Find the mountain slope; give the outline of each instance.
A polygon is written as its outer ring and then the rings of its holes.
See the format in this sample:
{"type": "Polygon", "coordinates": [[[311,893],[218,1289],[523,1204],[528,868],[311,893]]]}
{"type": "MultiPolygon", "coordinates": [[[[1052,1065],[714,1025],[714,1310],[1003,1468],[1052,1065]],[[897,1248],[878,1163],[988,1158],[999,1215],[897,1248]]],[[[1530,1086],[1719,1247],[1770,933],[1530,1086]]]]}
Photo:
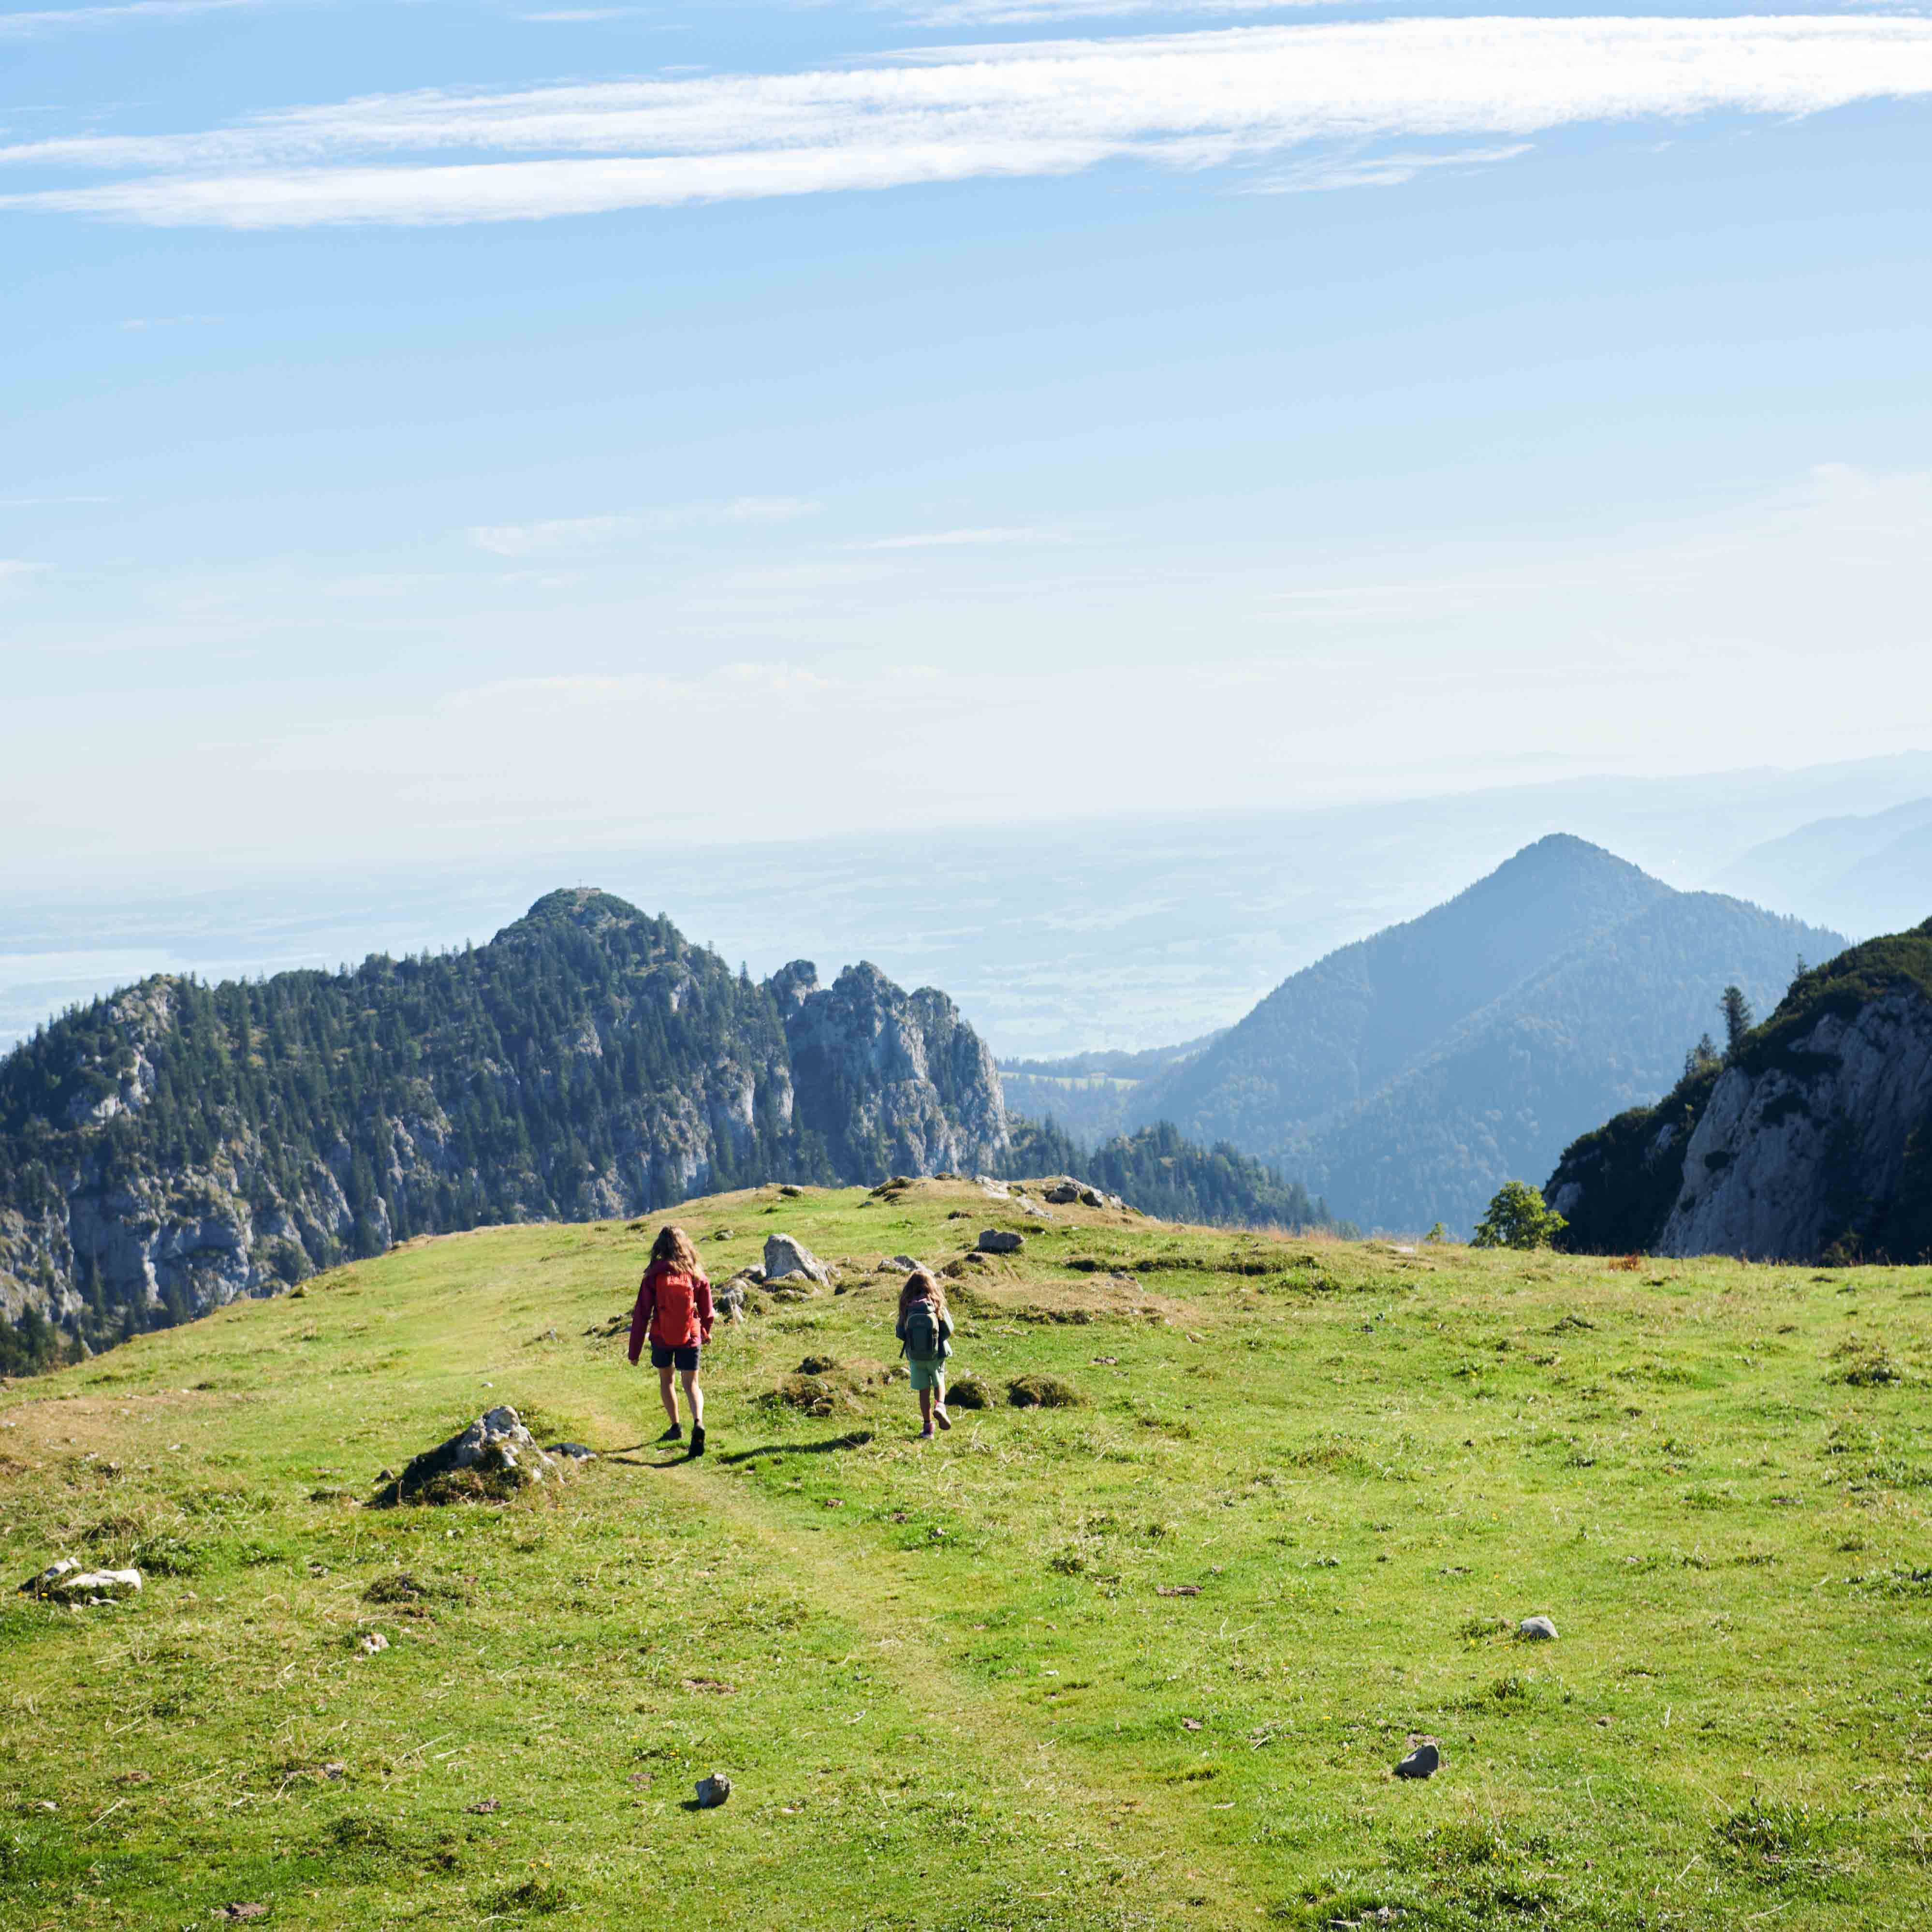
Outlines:
{"type": "Polygon", "coordinates": [[[1875,814],[1822,818],[1754,848],[1726,867],[1712,883],[1716,888],[1778,910],[1803,914],[1861,934],[1885,933],[1914,924],[1932,898],[1932,798],[1914,800],[1875,814]]]}
{"type": "Polygon", "coordinates": [[[1203,1053],[1166,1077],[1144,1082],[1132,1098],[1136,1120],[1172,1120],[1197,1139],[1225,1138],[1250,1152],[1272,1156],[1291,1139],[1296,1126],[1318,1121],[1366,1098],[1466,1019],[1589,934],[1617,926],[1671,894],[1670,888],[1614,856],[1567,835],[1552,835],[1526,848],[1490,875],[1424,916],[1340,950],[1290,978],[1203,1053]]]}
{"type": "Polygon", "coordinates": [[[1367,1101],[1313,1134],[1292,1142],[1280,1157],[1350,1218],[1371,1225],[1418,1228],[1438,1218],[1457,1231],[1470,1228],[1502,1180],[1546,1173],[1568,1142],[1607,1108],[1649,1100],[1678,1077],[1688,1043],[1716,1022],[1722,988],[1736,982],[1760,1007],[1774,1004],[1789,982],[1797,956],[1842,943],[1832,935],[1715,894],[1671,895],[1633,919],[1574,948],[1459,1027],[1448,1041],[1418,1060],[1367,1101]]]}
{"type": "Polygon", "coordinates": [[[1340,1216],[1370,1226],[1468,1229],[1502,1180],[1545,1172],[1568,1138],[1616,1106],[1650,1099],[1670,1085],[1697,1034],[1716,1024],[1719,993],[1733,981],[1762,1005],[1780,997],[1801,956],[1837,951],[1843,938],[1714,894],[1682,894],[1585,841],[1552,835],[1424,916],[1343,950],[1289,980],[1202,1056],[1133,1090],[1136,1116],[1172,1118],[1194,1138],[1220,1137],[1298,1177],[1340,1216]]]}
{"type": "Polygon", "coordinates": [[[0,1314],[32,1308],[67,1318],[96,1342],[280,1286],[412,1235],[497,1222],[633,1215],[706,1190],[772,1178],[878,1180],[890,1169],[993,1164],[1006,1145],[998,1081],[990,1054],[940,993],[905,994],[868,966],[850,969],[829,989],[805,966],[760,987],[620,899],[585,890],[550,893],[486,946],[429,958],[371,958],[352,972],[302,972],[216,987],[161,976],[64,1017],[0,1064],[0,1314]]]}
{"type": "Polygon", "coordinates": [[[1865,942],[1799,977],[1768,1022],[1749,1034],[1727,1065],[1688,1076],[1657,1106],[1625,1112],[1568,1148],[1544,1191],[1570,1222],[1564,1245],[1583,1252],[1727,1252],[1789,1262],[1864,1255],[1918,1260],[1932,1251],[1932,920],[1907,933],[1865,942]]]}

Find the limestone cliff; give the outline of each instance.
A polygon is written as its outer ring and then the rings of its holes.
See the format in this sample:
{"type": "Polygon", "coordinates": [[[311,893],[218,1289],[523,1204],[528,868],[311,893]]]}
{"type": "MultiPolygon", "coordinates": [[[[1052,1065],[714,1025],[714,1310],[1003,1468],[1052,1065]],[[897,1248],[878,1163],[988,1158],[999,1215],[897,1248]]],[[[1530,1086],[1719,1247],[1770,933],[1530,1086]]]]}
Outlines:
{"type": "Polygon", "coordinates": [[[1544,1192],[1570,1222],[1565,1244],[1584,1251],[1648,1251],[1677,1256],[1717,1252],[1776,1260],[1880,1258],[1916,1262],[1932,1250],[1932,920],[1910,933],[1869,942],[1801,976],[1771,1020],[1745,1038],[1726,1065],[1690,1074],[1658,1108],[1633,1111],[1576,1142],[1565,1153],[1544,1192]]]}
{"type": "Polygon", "coordinates": [[[823,1139],[834,1169],[857,1178],[880,1178],[893,1172],[922,1173],[997,1168],[1007,1151],[1008,1137],[998,1072],[992,1054],[944,993],[928,987],[908,994],[867,962],[845,969],[828,988],[818,986],[815,966],[802,960],[783,968],[769,983],[783,1020],[801,1129],[823,1139]]]}

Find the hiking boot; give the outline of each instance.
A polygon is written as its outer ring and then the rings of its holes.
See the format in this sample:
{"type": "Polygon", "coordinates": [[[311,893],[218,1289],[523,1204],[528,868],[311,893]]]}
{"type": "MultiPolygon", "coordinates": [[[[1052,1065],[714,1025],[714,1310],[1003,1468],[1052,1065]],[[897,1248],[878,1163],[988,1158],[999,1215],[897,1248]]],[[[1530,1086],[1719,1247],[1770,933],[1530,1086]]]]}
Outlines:
{"type": "Polygon", "coordinates": [[[691,1432],[688,1454],[692,1459],[700,1456],[705,1453],[706,1432],[701,1426],[694,1425],[691,1432]]]}
{"type": "Polygon", "coordinates": [[[658,1442],[666,1444],[678,1442],[682,1441],[682,1431],[681,1425],[674,1423],[656,1439],[658,1442]]]}
{"type": "Polygon", "coordinates": [[[934,1406],[934,1420],[940,1430],[949,1430],[952,1425],[944,1406],[934,1406]]]}

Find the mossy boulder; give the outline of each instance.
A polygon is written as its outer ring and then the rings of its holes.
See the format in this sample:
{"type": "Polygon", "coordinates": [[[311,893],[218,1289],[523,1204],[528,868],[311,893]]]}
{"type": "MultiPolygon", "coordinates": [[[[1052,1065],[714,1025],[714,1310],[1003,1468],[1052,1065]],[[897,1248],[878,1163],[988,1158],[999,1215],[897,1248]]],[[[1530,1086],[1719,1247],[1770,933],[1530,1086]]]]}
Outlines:
{"type": "Polygon", "coordinates": [[[1085,1398],[1070,1384],[1053,1375],[1042,1373],[1029,1373],[1012,1378],[1007,1384],[1008,1405],[1018,1408],[1069,1408],[1082,1406],[1085,1398]]]}

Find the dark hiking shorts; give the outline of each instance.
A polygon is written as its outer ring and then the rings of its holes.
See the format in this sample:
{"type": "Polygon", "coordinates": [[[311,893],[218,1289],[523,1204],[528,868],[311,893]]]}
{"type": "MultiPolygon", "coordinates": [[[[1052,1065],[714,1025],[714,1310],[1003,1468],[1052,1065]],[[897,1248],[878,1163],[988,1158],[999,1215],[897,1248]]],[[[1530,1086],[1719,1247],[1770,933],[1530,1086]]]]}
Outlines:
{"type": "Polygon", "coordinates": [[[661,1370],[674,1367],[683,1372],[696,1372],[699,1367],[700,1345],[674,1347],[652,1340],[650,1344],[651,1363],[653,1368],[661,1370]]]}

